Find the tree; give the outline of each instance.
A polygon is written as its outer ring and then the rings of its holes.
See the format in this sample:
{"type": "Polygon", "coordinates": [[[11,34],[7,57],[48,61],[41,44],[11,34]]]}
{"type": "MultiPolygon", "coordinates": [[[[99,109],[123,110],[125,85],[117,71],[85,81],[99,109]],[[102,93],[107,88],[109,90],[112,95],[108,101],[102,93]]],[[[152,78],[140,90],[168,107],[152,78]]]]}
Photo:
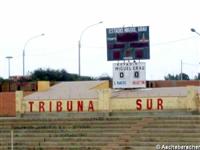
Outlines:
{"type": "Polygon", "coordinates": [[[87,76],[82,76],[80,77],[76,74],[71,74],[64,70],[65,69],[59,70],[49,69],[49,68],[45,70],[41,68],[40,68],[36,70],[32,73],[31,72],[31,77],[30,77],[32,81],[44,80],[47,81],[69,81],[86,80],[95,80],[91,77],[87,76]]]}
{"type": "Polygon", "coordinates": [[[177,75],[173,75],[169,74],[163,78],[166,80],[178,80],[178,76],[177,75]]]}
{"type": "Polygon", "coordinates": [[[98,80],[107,80],[112,81],[112,78],[107,74],[103,74],[96,79],[98,80]]]}
{"type": "Polygon", "coordinates": [[[1,84],[4,80],[1,76],[0,78],[0,82],[1,84]]]}
{"type": "MultiPolygon", "coordinates": [[[[189,75],[188,75],[184,73],[182,73],[182,80],[190,80],[189,75]]],[[[179,74],[179,79],[181,79],[181,74],[179,74]]]]}
{"type": "MultiPolygon", "coordinates": [[[[181,73],[179,74],[173,75],[169,74],[163,78],[166,80],[181,80],[181,73]]],[[[182,73],[182,80],[190,80],[189,76],[185,73],[182,73]]]]}
{"type": "Polygon", "coordinates": [[[195,76],[195,80],[200,80],[200,73],[197,73],[199,74],[195,76]]]}

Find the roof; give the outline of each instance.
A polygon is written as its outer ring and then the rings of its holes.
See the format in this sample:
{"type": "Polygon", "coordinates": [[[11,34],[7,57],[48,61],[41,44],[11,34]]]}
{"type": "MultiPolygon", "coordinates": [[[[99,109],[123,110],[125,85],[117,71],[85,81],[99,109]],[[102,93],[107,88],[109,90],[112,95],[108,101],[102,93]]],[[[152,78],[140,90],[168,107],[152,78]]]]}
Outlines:
{"type": "Polygon", "coordinates": [[[96,98],[99,96],[95,87],[108,81],[74,81],[72,82],[62,82],[55,85],[49,88],[50,89],[46,91],[36,92],[30,95],[24,97],[25,100],[44,100],[48,99],[52,100],[65,99],[89,99],[96,98]]]}
{"type": "MultiPolygon", "coordinates": [[[[48,89],[50,90],[40,92],[36,92],[30,95],[24,97],[25,100],[56,100],[67,99],[65,100],[74,99],[79,99],[77,100],[86,99],[97,99],[98,97],[97,89],[106,88],[108,88],[106,82],[109,82],[107,81],[75,81],[71,82],[62,82],[55,85],[50,88],[48,89]]],[[[112,89],[111,92],[111,97],[116,98],[122,98],[133,97],[131,98],[138,97],[153,97],[166,96],[170,97],[183,96],[187,96],[188,88],[186,87],[167,87],[163,88],[155,88],[135,89],[126,90],[120,89],[112,89]]],[[[196,87],[195,87],[200,95],[200,86],[196,87]]]]}
{"type": "MultiPolygon", "coordinates": [[[[132,98],[137,97],[151,97],[166,96],[170,97],[181,96],[187,96],[188,88],[186,87],[169,87],[165,88],[150,88],[142,89],[126,90],[114,90],[113,88],[111,96],[114,98],[121,98],[134,97],[132,98]]],[[[200,87],[196,87],[198,92],[200,91],[200,87]]]]}

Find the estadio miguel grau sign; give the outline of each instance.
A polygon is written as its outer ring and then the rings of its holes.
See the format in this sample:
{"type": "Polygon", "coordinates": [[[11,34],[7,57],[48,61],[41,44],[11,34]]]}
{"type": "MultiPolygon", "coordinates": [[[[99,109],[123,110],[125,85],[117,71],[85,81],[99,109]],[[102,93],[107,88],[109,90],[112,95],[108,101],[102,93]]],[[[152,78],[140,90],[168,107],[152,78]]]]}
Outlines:
{"type": "Polygon", "coordinates": [[[108,28],[106,29],[107,39],[107,59],[108,61],[131,60],[135,60],[150,59],[149,36],[149,26],[140,26],[138,27],[133,27],[113,28],[108,28]]]}

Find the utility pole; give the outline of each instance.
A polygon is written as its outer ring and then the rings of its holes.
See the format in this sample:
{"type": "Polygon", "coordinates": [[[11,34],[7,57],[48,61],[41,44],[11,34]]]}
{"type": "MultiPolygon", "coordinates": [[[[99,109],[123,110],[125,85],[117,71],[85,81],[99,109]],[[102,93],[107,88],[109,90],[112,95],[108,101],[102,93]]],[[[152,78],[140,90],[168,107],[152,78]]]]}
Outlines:
{"type": "Polygon", "coordinates": [[[12,56],[8,56],[6,57],[8,60],[8,79],[10,79],[10,59],[14,58],[12,56]]]}
{"type": "Polygon", "coordinates": [[[183,70],[182,66],[183,68],[183,63],[181,59],[181,74],[180,75],[182,81],[183,79],[183,75],[182,77],[183,73],[182,68],[183,70]]]}
{"type": "Polygon", "coordinates": [[[10,92],[10,59],[14,58],[12,56],[8,56],[6,57],[8,60],[8,84],[9,88],[8,86],[10,92]]]}

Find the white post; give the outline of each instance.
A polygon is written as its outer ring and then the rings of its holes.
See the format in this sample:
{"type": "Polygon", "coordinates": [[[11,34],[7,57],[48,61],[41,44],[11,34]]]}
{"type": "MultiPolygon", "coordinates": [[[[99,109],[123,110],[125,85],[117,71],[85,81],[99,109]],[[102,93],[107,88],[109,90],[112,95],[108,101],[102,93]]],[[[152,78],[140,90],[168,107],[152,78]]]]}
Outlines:
{"type": "Polygon", "coordinates": [[[15,150],[13,148],[13,128],[11,131],[11,150],[15,150]]]}
{"type": "Polygon", "coordinates": [[[181,80],[183,80],[183,78],[182,74],[184,73],[182,71],[183,63],[181,59],[181,80]]]}

